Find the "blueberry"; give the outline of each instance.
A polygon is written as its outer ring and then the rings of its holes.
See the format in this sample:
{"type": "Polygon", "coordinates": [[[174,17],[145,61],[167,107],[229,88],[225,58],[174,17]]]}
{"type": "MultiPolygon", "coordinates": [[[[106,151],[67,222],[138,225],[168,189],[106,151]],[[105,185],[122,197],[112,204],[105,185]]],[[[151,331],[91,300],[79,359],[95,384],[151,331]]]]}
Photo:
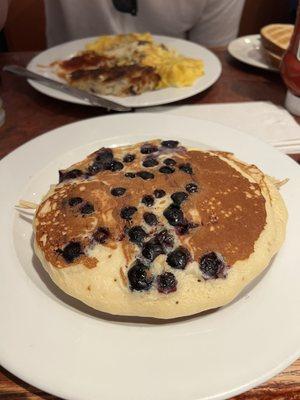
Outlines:
{"type": "Polygon", "coordinates": [[[205,279],[211,279],[222,278],[226,277],[226,266],[223,258],[221,255],[214,252],[210,252],[205,254],[200,258],[199,265],[201,271],[204,278],[205,279]]]}
{"type": "Polygon", "coordinates": [[[82,171],[78,169],[72,169],[74,170],[67,171],[65,172],[60,170],[59,173],[59,183],[65,180],[72,179],[74,179],[82,175],[82,171]]]}
{"type": "Polygon", "coordinates": [[[175,172],[175,169],[169,166],[163,166],[159,168],[159,172],[166,174],[171,174],[175,172]]]}
{"type": "Polygon", "coordinates": [[[159,163],[156,159],[152,158],[148,158],[144,160],[142,165],[145,167],[153,167],[159,164],[159,163]]]}
{"type": "Polygon", "coordinates": [[[90,176],[94,175],[101,171],[105,170],[112,170],[112,165],[114,165],[113,154],[112,150],[108,148],[101,148],[97,153],[96,157],[94,161],[88,168],[87,175],[90,176]]]}
{"type": "Polygon", "coordinates": [[[164,210],[163,214],[168,221],[170,225],[175,226],[180,225],[184,223],[184,216],[182,211],[179,206],[175,204],[171,204],[164,210]]]}
{"type": "Polygon", "coordinates": [[[184,172],[188,174],[192,174],[193,172],[191,165],[188,163],[184,164],[179,165],[179,169],[184,172]]]}
{"type": "Polygon", "coordinates": [[[131,220],[133,215],[137,210],[137,208],[132,206],[128,206],[123,208],[122,209],[120,213],[121,218],[125,219],[126,220],[131,220]]]}
{"type": "Polygon", "coordinates": [[[193,193],[198,192],[198,186],[194,183],[190,183],[186,185],[185,188],[186,189],[188,193],[193,193]]]}
{"type": "Polygon", "coordinates": [[[103,168],[103,163],[102,163],[98,161],[94,161],[93,164],[88,167],[88,172],[87,172],[89,176],[90,176],[94,175],[103,170],[104,166],[103,168]]]}
{"type": "Polygon", "coordinates": [[[199,224],[189,223],[186,221],[185,221],[180,225],[176,226],[176,233],[179,235],[183,235],[188,233],[191,228],[195,228],[199,226],[199,224]]]}
{"type": "Polygon", "coordinates": [[[174,243],[174,239],[173,237],[168,230],[163,230],[155,235],[155,241],[161,244],[165,250],[173,247],[174,243]]]}
{"type": "Polygon", "coordinates": [[[113,172],[117,171],[122,170],[124,166],[123,165],[121,162],[114,160],[111,161],[107,163],[104,163],[104,168],[105,170],[109,170],[113,172]]]}
{"type": "Polygon", "coordinates": [[[113,158],[113,153],[111,149],[109,148],[102,148],[97,152],[96,161],[103,163],[111,161],[113,158]]]}
{"type": "Polygon", "coordinates": [[[134,290],[138,291],[149,290],[152,284],[153,280],[153,278],[150,273],[147,267],[138,260],[137,260],[133,266],[129,269],[128,273],[128,277],[130,288],[132,291],[134,290]]]}
{"type": "Polygon", "coordinates": [[[118,197],[123,195],[126,191],[126,189],[122,187],[115,187],[117,188],[113,188],[111,191],[111,194],[114,196],[118,197]]]}
{"type": "Polygon", "coordinates": [[[168,166],[172,166],[176,165],[176,161],[174,159],[168,158],[164,160],[163,163],[168,166]]]}
{"type": "Polygon", "coordinates": [[[173,273],[169,272],[164,272],[164,273],[157,276],[157,288],[160,293],[168,294],[177,290],[177,281],[173,273]]]}
{"type": "Polygon", "coordinates": [[[153,226],[157,225],[158,221],[156,216],[155,215],[155,214],[149,212],[145,212],[143,216],[144,220],[148,225],[153,226]]]}
{"type": "Polygon", "coordinates": [[[175,249],[175,250],[168,254],[166,262],[173,268],[178,269],[184,269],[189,261],[190,259],[190,255],[189,251],[185,248],[181,246],[175,249]]]}
{"type": "Polygon", "coordinates": [[[163,141],[162,140],[161,145],[168,148],[176,148],[178,146],[179,142],[174,140],[168,140],[167,141],[163,141]]]}
{"type": "Polygon", "coordinates": [[[70,243],[65,246],[61,253],[66,262],[70,263],[72,262],[82,254],[83,254],[82,250],[81,245],[79,242],[71,241],[70,243]]]}
{"type": "Polygon", "coordinates": [[[158,151],[158,150],[157,146],[147,143],[146,143],[142,145],[140,150],[142,154],[150,154],[154,152],[158,151]]]}
{"type": "Polygon", "coordinates": [[[93,213],[95,210],[94,211],[94,206],[92,204],[87,202],[87,203],[84,204],[80,209],[81,214],[85,215],[93,213]]]}
{"type": "Polygon", "coordinates": [[[93,237],[93,239],[97,242],[101,244],[104,244],[110,235],[109,229],[104,227],[100,227],[94,232],[93,237]]]}
{"type": "Polygon", "coordinates": [[[124,164],[125,163],[129,163],[133,161],[136,157],[134,154],[126,154],[123,159],[124,164]]]}
{"type": "Polygon", "coordinates": [[[147,171],[140,171],[136,173],[136,175],[144,180],[154,179],[152,178],[154,178],[154,174],[151,173],[147,171]]]}
{"type": "Polygon", "coordinates": [[[82,203],[83,199],[80,197],[73,197],[69,199],[68,202],[68,203],[70,207],[73,207],[81,203],[82,203]]]}
{"type": "Polygon", "coordinates": [[[157,198],[161,198],[165,196],[166,194],[166,192],[164,190],[160,189],[155,189],[154,192],[154,196],[157,198]]]}
{"type": "Polygon", "coordinates": [[[188,198],[188,196],[186,192],[176,192],[171,195],[171,198],[176,205],[179,205],[188,198]]]}
{"type": "Polygon", "coordinates": [[[181,225],[176,226],[176,231],[177,235],[184,235],[188,233],[189,231],[189,226],[187,222],[185,222],[181,225]]]}
{"type": "Polygon", "coordinates": [[[148,235],[141,226],[135,226],[131,228],[130,228],[128,232],[128,234],[130,241],[136,244],[141,245],[144,240],[148,235]]]}
{"type": "Polygon", "coordinates": [[[145,195],[144,197],[143,195],[142,202],[142,203],[149,207],[153,205],[154,203],[154,197],[150,195],[145,195]]]}
{"type": "Polygon", "coordinates": [[[155,258],[161,254],[165,254],[164,253],[163,247],[158,243],[154,243],[156,242],[152,240],[144,244],[142,251],[142,255],[148,260],[151,262],[154,261],[155,258]]]}
{"type": "Polygon", "coordinates": [[[125,172],[125,177],[130,178],[135,178],[136,174],[132,172],[127,172],[126,174],[125,172]]]}

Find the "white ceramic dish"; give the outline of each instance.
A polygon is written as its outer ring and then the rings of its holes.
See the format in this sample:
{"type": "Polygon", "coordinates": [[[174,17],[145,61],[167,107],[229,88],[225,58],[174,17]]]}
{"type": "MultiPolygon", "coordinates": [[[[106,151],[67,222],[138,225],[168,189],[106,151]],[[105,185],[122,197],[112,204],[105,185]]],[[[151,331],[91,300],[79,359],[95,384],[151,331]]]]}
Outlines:
{"type": "MultiPolygon", "coordinates": [[[[199,78],[192,87],[178,88],[168,88],[144,93],[140,95],[124,97],[108,96],[103,96],[107,98],[129,107],[143,107],[164,104],[187,98],[205,90],[215,83],[221,73],[222,68],[219,59],[209,50],[197,44],[185,40],[162,36],[153,36],[157,42],[162,43],[175,49],[183,55],[197,59],[202,59],[204,63],[205,75],[199,78]]],[[[32,71],[57,80],[60,79],[48,68],[41,68],[40,65],[48,65],[52,62],[59,59],[65,59],[70,57],[80,50],[83,50],[85,45],[89,42],[94,41],[95,37],[82,39],[62,44],[44,51],[33,58],[28,65],[28,69],[32,71]]],[[[45,94],[58,99],[80,104],[89,104],[87,102],[46,87],[34,81],[28,81],[32,86],[39,91],[45,94]]]]}
{"type": "Polygon", "coordinates": [[[278,71],[278,69],[271,65],[266,58],[263,51],[260,37],[259,33],[254,35],[249,35],[237,38],[229,43],[228,47],[228,51],[232,56],[240,61],[253,66],[264,69],[272,71],[278,71]]]}
{"type": "Polygon", "coordinates": [[[0,241],[1,263],[0,296],[0,359],[3,366],[22,379],[48,392],[69,400],[176,400],[225,399],[249,389],[265,381],[283,369],[300,355],[300,293],[299,289],[300,271],[298,259],[300,223],[300,168],[291,159],[255,138],[221,125],[184,117],[145,113],[95,118],[64,126],[41,136],[20,147],[0,162],[0,179],[3,190],[0,197],[0,241]],[[228,306],[197,316],[169,323],[149,323],[145,319],[115,318],[93,310],[64,294],[53,285],[35,257],[32,248],[32,230],[30,213],[19,213],[13,208],[20,198],[38,202],[51,183],[56,183],[59,169],[67,166],[102,146],[115,146],[155,138],[174,138],[194,147],[217,148],[233,152],[248,163],[255,163],[267,173],[280,178],[289,177],[289,181],[281,190],[289,212],[286,242],[266,272],[228,306]]]}

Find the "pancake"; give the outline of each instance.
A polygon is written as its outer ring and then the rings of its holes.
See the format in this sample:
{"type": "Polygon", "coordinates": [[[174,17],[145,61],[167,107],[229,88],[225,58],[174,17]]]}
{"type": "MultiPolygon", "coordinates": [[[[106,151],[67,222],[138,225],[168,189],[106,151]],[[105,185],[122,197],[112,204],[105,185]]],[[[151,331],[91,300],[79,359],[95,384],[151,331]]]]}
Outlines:
{"type": "Polygon", "coordinates": [[[278,251],[284,240],[287,214],[283,201],[278,191],[279,183],[259,170],[256,166],[243,163],[229,153],[188,149],[173,140],[165,141],[156,140],[145,143],[111,149],[103,148],[89,155],[86,159],[59,172],[59,183],[51,187],[36,211],[34,223],[36,253],[52,280],[65,292],[98,310],[112,314],[170,319],[195,314],[205,310],[222,306],[233,300],[247,284],[266,268],[274,254],[278,251]]]}

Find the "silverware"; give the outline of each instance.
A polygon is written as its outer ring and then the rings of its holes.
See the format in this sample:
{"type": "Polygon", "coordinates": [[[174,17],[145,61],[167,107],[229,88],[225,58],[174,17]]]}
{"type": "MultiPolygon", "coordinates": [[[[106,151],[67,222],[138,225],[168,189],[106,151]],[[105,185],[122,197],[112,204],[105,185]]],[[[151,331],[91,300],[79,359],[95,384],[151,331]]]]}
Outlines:
{"type": "Polygon", "coordinates": [[[33,72],[23,67],[16,65],[8,65],[3,67],[3,70],[14,74],[20,76],[28,78],[37,81],[41,84],[67,94],[89,102],[91,104],[96,106],[103,107],[109,110],[120,111],[131,111],[132,109],[115,102],[111,101],[95,95],[86,91],[71,87],[65,84],[43,76],[33,72]]]}

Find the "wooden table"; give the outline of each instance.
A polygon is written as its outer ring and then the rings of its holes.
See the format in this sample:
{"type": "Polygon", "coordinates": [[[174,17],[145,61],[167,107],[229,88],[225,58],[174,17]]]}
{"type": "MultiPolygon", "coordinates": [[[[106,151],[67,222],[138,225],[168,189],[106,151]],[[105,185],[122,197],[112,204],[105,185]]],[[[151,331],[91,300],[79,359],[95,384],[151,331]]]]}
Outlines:
{"type": "MultiPolygon", "coordinates": [[[[0,158],[4,156],[25,142],[45,132],[68,123],[95,116],[108,114],[99,108],[69,104],[43,95],[35,91],[23,80],[5,73],[1,72],[0,91],[6,113],[6,122],[0,130],[0,158]]],[[[285,97],[285,88],[278,74],[253,68],[242,64],[230,58],[224,49],[216,49],[215,52],[222,61],[223,71],[221,78],[214,86],[203,93],[181,102],[178,104],[232,102],[255,101],[271,101],[276,104],[282,105],[285,97]]],[[[279,375],[263,385],[234,398],[234,400],[295,400],[300,399],[300,359],[279,375]]],[[[51,395],[47,394],[23,382],[2,368],[0,372],[0,400],[29,399],[56,399],[51,395]]],[[[6,64],[14,64],[25,65],[33,57],[34,53],[0,53],[0,69],[6,64]]],[[[292,156],[300,163],[300,153],[292,156]]],[[[300,122],[300,118],[296,119],[300,122]]]]}

